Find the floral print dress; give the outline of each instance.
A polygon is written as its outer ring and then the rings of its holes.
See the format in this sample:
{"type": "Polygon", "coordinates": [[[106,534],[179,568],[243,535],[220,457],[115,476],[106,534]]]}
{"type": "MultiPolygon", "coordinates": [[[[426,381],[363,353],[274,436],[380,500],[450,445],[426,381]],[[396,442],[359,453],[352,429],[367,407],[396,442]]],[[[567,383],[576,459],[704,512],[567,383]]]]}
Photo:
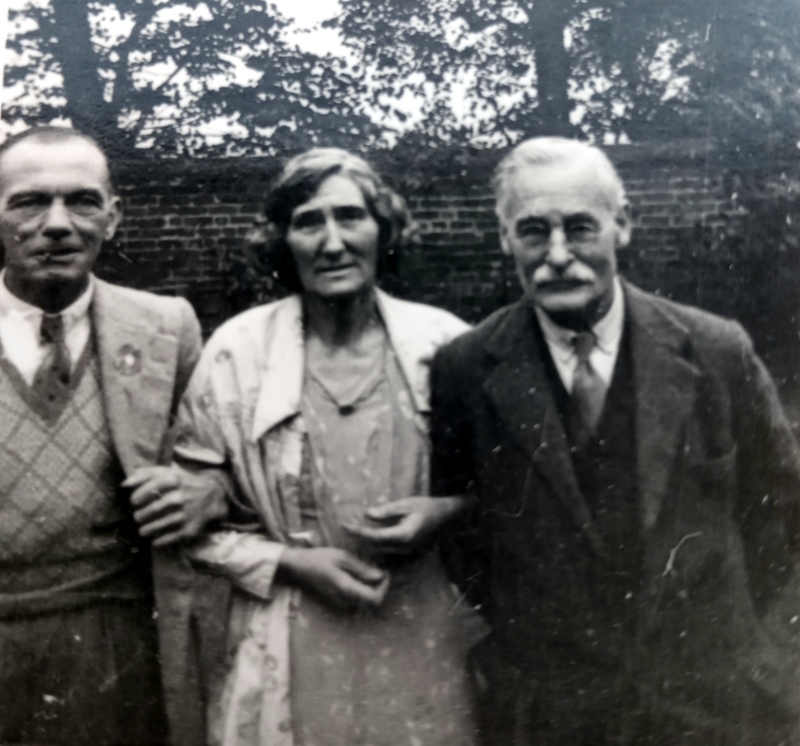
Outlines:
{"type": "Polygon", "coordinates": [[[301,409],[307,433],[304,444],[299,497],[303,527],[316,543],[343,547],[367,561],[383,566],[391,575],[389,591],[380,608],[350,612],[334,609],[306,593],[299,594],[290,625],[293,724],[298,746],[451,746],[472,744],[474,729],[465,663],[468,644],[464,615],[458,613],[457,598],[434,552],[389,561],[370,555],[369,549],[341,528],[347,521],[360,521],[367,507],[408,496],[424,494],[428,463],[427,440],[415,422],[414,411],[396,361],[383,334],[373,342],[366,377],[355,370],[337,370],[337,379],[353,379],[348,398],[337,400],[307,365],[301,409]]]}
{"type": "Polygon", "coordinates": [[[177,462],[216,486],[226,485],[233,520],[212,530],[188,549],[192,561],[205,570],[229,579],[233,587],[227,627],[227,671],[208,707],[211,746],[337,746],[341,744],[472,744],[474,740],[466,667],[466,650],[485,630],[475,611],[458,599],[433,551],[386,568],[391,574],[390,590],[378,611],[353,614],[329,609],[298,588],[277,583],[274,577],[285,547],[326,543],[346,547],[348,540],[340,525],[378,501],[428,494],[428,458],[429,364],[436,350],[469,327],[447,311],[392,298],[376,288],[375,299],[385,336],[375,348],[377,377],[366,381],[352,408],[333,407],[308,379],[301,297],[295,296],[245,312],[227,322],[209,339],[181,405],[175,450],[177,462]]]}

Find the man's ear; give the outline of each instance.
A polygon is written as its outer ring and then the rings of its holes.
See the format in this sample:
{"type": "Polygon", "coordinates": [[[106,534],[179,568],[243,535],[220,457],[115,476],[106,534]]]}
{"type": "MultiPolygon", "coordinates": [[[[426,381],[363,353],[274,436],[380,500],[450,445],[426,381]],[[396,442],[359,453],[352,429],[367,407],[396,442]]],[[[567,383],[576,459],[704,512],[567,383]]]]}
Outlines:
{"type": "Polygon", "coordinates": [[[104,235],[105,240],[109,240],[113,238],[122,216],[122,205],[120,197],[115,195],[111,197],[109,205],[109,220],[106,227],[104,235]]]}
{"type": "Polygon", "coordinates": [[[508,230],[504,222],[500,217],[499,220],[499,239],[502,252],[507,256],[511,256],[512,254],[511,248],[508,243],[508,230]]]}
{"type": "Polygon", "coordinates": [[[615,219],[618,228],[616,244],[617,249],[626,247],[630,244],[632,229],[632,224],[629,204],[626,201],[618,210],[615,219]]]}

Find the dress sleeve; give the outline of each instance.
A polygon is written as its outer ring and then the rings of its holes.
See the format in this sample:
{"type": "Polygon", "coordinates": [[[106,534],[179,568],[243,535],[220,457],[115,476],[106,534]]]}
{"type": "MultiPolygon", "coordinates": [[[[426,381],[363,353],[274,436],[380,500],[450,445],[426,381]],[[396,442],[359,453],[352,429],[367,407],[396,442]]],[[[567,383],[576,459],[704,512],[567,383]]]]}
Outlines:
{"type": "Polygon", "coordinates": [[[195,565],[211,574],[223,576],[237,587],[263,600],[270,600],[272,596],[274,579],[280,559],[285,547],[282,543],[268,540],[264,535],[230,528],[211,531],[188,549],[188,557],[195,565]]]}
{"type": "Polygon", "coordinates": [[[284,547],[282,543],[270,540],[264,535],[258,511],[246,498],[236,482],[230,457],[230,436],[223,430],[212,377],[214,361],[213,346],[208,346],[202,356],[180,405],[178,419],[178,437],[174,453],[175,466],[181,470],[185,484],[190,485],[194,499],[207,501],[212,504],[222,501],[225,506],[226,521],[217,524],[186,549],[187,557],[201,569],[212,574],[222,576],[241,589],[265,600],[271,599],[273,581],[284,547]]]}

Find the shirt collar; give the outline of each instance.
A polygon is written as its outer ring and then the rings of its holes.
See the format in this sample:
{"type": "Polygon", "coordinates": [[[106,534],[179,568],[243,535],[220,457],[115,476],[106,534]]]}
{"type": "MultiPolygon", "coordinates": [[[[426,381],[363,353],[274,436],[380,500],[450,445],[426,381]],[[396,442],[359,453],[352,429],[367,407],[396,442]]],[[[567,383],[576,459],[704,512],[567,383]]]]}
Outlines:
{"type": "MultiPolygon", "coordinates": [[[[5,283],[5,269],[0,274],[0,316],[5,316],[12,312],[28,317],[37,318],[45,313],[42,309],[19,298],[8,289],[5,283]]],[[[90,306],[94,295],[95,281],[93,275],[90,275],[87,288],[73,303],[60,312],[64,320],[65,329],[68,330],[88,316],[90,306]]]]}
{"type": "MultiPolygon", "coordinates": [[[[597,347],[606,354],[613,354],[618,347],[623,332],[624,314],[624,295],[619,278],[615,277],[613,283],[613,296],[612,303],[608,311],[592,328],[597,338],[597,347]]],[[[559,326],[543,311],[536,305],[534,308],[543,334],[548,344],[565,353],[574,354],[574,338],[578,335],[575,331],[559,326]]]]}

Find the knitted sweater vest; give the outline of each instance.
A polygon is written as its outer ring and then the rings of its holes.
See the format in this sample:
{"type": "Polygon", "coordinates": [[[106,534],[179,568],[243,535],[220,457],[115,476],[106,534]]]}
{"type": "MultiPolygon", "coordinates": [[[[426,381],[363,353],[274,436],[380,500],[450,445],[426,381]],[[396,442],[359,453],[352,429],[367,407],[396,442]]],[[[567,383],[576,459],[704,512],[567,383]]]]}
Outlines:
{"type": "Polygon", "coordinates": [[[135,570],[138,548],[133,522],[119,488],[123,475],[113,447],[103,401],[99,368],[93,345],[89,343],[74,372],[70,400],[56,422],[47,423],[29,406],[30,390],[16,370],[4,359],[0,359],[0,617],[59,609],[110,598],[138,598],[146,592],[135,570]]]}

